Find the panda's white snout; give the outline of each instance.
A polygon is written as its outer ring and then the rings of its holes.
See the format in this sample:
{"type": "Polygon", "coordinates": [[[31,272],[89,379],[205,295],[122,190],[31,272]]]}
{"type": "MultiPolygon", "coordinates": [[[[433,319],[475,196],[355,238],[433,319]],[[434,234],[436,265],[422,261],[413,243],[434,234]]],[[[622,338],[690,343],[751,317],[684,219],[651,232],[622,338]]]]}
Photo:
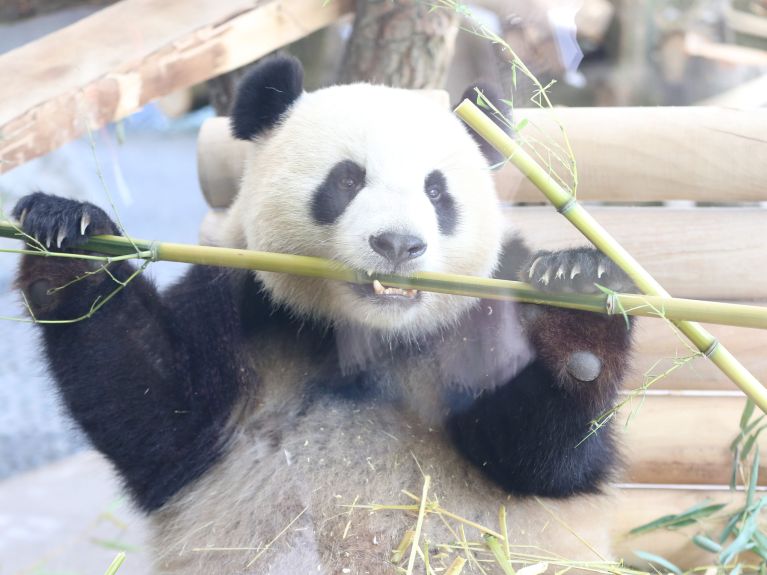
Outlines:
{"type": "Polygon", "coordinates": [[[418,258],[426,252],[427,244],[423,239],[415,235],[390,232],[386,232],[369,236],[369,244],[374,251],[385,258],[395,269],[407,262],[418,258]]]}

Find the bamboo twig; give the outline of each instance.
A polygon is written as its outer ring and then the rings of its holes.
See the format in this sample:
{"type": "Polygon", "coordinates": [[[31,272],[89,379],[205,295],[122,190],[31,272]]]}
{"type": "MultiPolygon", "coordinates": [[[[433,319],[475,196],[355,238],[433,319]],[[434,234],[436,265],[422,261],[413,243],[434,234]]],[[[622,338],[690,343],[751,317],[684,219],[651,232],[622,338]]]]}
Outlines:
{"type": "MultiPolygon", "coordinates": [[[[542,167],[520,146],[475,105],[466,99],[455,110],[457,115],[512,163],[541,190],[551,203],[580,231],[599,249],[627,273],[641,291],[648,295],[670,298],[669,293],[593,218],[573,196],[553,179],[548,171],[542,167]]],[[[681,331],[751,399],[767,414],[767,389],[711,334],[698,324],[677,318],[673,321],[681,331]]],[[[661,302],[659,310],[665,306],[661,302]]]]}
{"type": "MultiPolygon", "coordinates": [[[[542,292],[523,282],[435,272],[422,272],[408,277],[382,274],[369,275],[334,261],[313,257],[225,248],[149,241],[115,236],[95,236],[81,247],[105,256],[82,256],[108,263],[131,258],[241,268],[322,278],[360,284],[370,284],[376,279],[386,286],[497,300],[511,300],[593,312],[648,317],[660,317],[677,322],[685,320],[754,328],[767,329],[767,307],[667,297],[617,293],[595,295],[542,292]]],[[[19,238],[19,233],[15,223],[0,221],[0,237],[19,238]]],[[[80,255],[34,250],[19,250],[19,253],[48,257],[76,257],[80,255]]]]}

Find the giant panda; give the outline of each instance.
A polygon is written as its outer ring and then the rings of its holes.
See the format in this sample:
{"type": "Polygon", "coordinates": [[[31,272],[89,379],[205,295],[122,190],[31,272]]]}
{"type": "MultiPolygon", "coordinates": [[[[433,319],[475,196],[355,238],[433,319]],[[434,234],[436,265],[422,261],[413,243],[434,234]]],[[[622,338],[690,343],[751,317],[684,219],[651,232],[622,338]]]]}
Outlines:
{"type": "MultiPolygon", "coordinates": [[[[631,328],[621,317],[440,294],[271,273],[195,266],[162,295],[145,276],[137,276],[89,319],[72,323],[40,323],[47,361],[67,409],[116,470],[136,505],[149,519],[156,574],[388,574],[401,572],[391,555],[415,522],[414,513],[369,507],[411,505],[429,475],[428,501],[469,521],[499,531],[499,508],[506,506],[510,549],[538,556],[590,562],[609,558],[610,481],[619,465],[616,440],[608,424],[592,435],[590,423],[613,404],[630,360],[631,328]]],[[[367,84],[336,86],[305,94],[299,61],[278,55],[262,62],[242,81],[232,116],[232,133],[250,146],[238,195],[220,232],[226,246],[331,258],[372,274],[408,274],[422,270],[524,279],[545,290],[595,292],[597,283],[617,290],[632,289],[628,279],[598,251],[586,247],[558,252],[530,252],[521,238],[508,234],[482,147],[450,112],[415,92],[367,84]]],[[[106,275],[83,259],[23,257],[17,282],[37,320],[63,320],[80,317],[136,271],[130,262],[112,262],[106,275]]],[[[54,250],[75,251],[91,234],[119,234],[118,226],[99,207],[36,192],[19,200],[13,211],[25,231],[54,250]]],[[[430,512],[422,527],[432,567],[444,570],[461,548],[440,546],[463,537],[479,541],[481,533],[470,526],[430,512]]],[[[502,573],[492,562],[467,562],[462,573],[502,573]]]]}

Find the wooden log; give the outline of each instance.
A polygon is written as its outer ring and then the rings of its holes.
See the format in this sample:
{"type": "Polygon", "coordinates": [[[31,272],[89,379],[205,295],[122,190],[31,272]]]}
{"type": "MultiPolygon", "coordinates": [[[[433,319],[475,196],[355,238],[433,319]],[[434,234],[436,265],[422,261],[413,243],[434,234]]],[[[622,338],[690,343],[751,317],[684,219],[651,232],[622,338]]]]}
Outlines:
{"type": "MultiPolygon", "coordinates": [[[[554,111],[568,132],[579,169],[578,199],[614,202],[653,202],[673,200],[692,200],[704,202],[767,201],[767,141],[762,135],[767,132],[767,110],[745,110],[702,108],[622,108],[558,109],[554,111]]],[[[496,181],[500,195],[506,201],[543,203],[545,198],[513,166],[509,165],[496,172],[496,181]]],[[[551,111],[526,109],[517,111],[517,121],[526,118],[530,121],[519,136],[544,142],[562,143],[559,128],[551,119],[551,111]]],[[[212,146],[202,139],[199,145],[206,150],[204,154],[228,156],[237,145],[216,139],[212,146]]],[[[553,163],[541,145],[534,146],[547,163],[553,163]]],[[[229,174],[224,178],[231,182],[240,176],[229,174]]],[[[205,190],[209,194],[220,195],[217,190],[205,190]]],[[[558,168],[561,176],[565,170],[558,168]]]]}
{"type": "MultiPolygon", "coordinates": [[[[636,351],[633,358],[633,369],[625,384],[626,389],[635,389],[641,387],[645,380],[645,372],[654,375],[663,373],[673,366],[675,358],[682,358],[693,352],[684,344],[688,341],[676,335],[667,322],[650,319],[639,320],[636,332],[636,351]]],[[[767,331],[706,324],[706,328],[724,343],[727,347],[760,382],[767,383],[767,331]]],[[[719,369],[706,359],[700,357],[674,371],[667,376],[653,384],[652,389],[661,390],[670,390],[737,391],[736,387],[719,369]]]]}
{"type": "MultiPolygon", "coordinates": [[[[628,483],[729,485],[732,468],[732,454],[729,450],[729,445],[739,432],[739,420],[746,399],[743,395],[722,393],[679,393],[669,392],[665,394],[651,394],[624,407],[615,423],[623,426],[628,415],[634,413],[622,434],[625,457],[628,464],[624,477],[628,483]]],[[[767,484],[767,463],[764,456],[767,452],[761,449],[760,484],[767,484]]]]}
{"type": "MultiPolygon", "coordinates": [[[[767,188],[764,184],[767,173],[767,110],[746,111],[733,109],[694,107],[679,108],[657,107],[653,108],[559,108],[554,111],[568,133],[579,170],[578,199],[629,202],[649,202],[673,200],[717,201],[767,201],[767,188]]],[[[522,131],[519,137],[562,145],[558,127],[551,119],[549,110],[517,110],[518,119],[528,118],[530,122],[522,131]]],[[[542,200],[541,194],[526,180],[521,181],[510,165],[502,171],[499,190],[504,199],[525,202],[542,200]]],[[[541,145],[534,146],[545,159],[549,157],[541,145]]],[[[564,177],[565,171],[558,164],[554,169],[564,177]]]]}
{"type": "MultiPolygon", "coordinates": [[[[625,208],[593,206],[588,210],[673,296],[717,300],[766,301],[767,297],[767,254],[764,241],[767,224],[767,210],[756,208],[673,208],[657,207],[625,208]]],[[[509,210],[509,220],[536,249],[554,249],[588,244],[580,233],[551,207],[514,207],[509,210]]]]}
{"type": "Polygon", "coordinates": [[[85,132],[124,117],[151,100],[234,69],[330,23],[351,11],[351,0],[336,0],[322,7],[314,0],[235,0],[228,2],[205,0],[194,2],[159,0],[124,0],[53,34],[0,56],[0,99],[3,103],[0,113],[0,173],[53,149],[85,132]]]}

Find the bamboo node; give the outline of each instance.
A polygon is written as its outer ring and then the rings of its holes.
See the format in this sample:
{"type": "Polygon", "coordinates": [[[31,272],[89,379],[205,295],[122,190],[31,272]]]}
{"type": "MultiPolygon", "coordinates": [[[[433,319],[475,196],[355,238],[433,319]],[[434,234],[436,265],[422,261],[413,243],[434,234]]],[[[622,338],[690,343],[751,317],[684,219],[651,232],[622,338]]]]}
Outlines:
{"type": "Polygon", "coordinates": [[[147,259],[152,262],[159,261],[159,248],[157,240],[152,240],[148,247],[149,256],[147,259]]]}
{"type": "Polygon", "coordinates": [[[556,209],[558,213],[564,215],[574,207],[577,203],[576,198],[571,196],[563,205],[556,209]]]}
{"type": "Polygon", "coordinates": [[[720,344],[719,340],[715,337],[714,339],[707,349],[703,352],[706,358],[710,358],[714,353],[716,351],[720,344]]]}
{"type": "Polygon", "coordinates": [[[618,295],[615,293],[609,293],[606,298],[605,307],[606,314],[609,316],[615,315],[617,309],[620,309],[618,295]]]}

